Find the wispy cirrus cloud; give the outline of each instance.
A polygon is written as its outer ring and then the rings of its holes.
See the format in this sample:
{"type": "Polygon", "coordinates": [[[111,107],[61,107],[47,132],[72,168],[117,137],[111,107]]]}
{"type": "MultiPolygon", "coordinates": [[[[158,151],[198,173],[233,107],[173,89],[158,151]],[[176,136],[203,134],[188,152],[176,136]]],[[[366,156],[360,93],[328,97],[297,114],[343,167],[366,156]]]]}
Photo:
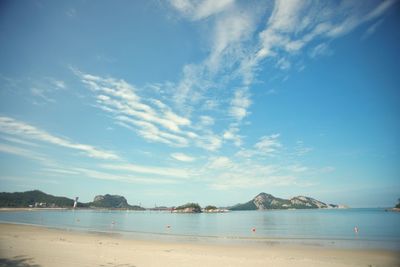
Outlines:
{"type": "Polygon", "coordinates": [[[46,77],[44,78],[31,81],[29,78],[28,81],[27,81],[29,85],[31,95],[38,99],[39,99],[43,102],[34,102],[37,104],[50,103],[54,103],[56,102],[55,93],[58,91],[65,90],[67,87],[66,83],[63,80],[57,79],[50,77],[46,77]]]}
{"type": "Polygon", "coordinates": [[[243,161],[243,160],[238,161],[225,156],[221,156],[219,157],[214,157],[210,158],[203,175],[208,176],[212,174],[213,178],[209,180],[208,186],[212,189],[217,190],[229,190],[233,189],[256,188],[262,186],[272,186],[277,187],[298,185],[300,182],[297,176],[298,173],[293,172],[293,170],[287,170],[284,166],[262,163],[252,160],[243,161]]]}
{"type": "Polygon", "coordinates": [[[362,37],[363,40],[374,34],[376,31],[382,24],[384,20],[385,19],[381,19],[371,25],[365,32],[363,36],[362,37]]]}
{"type": "Polygon", "coordinates": [[[260,138],[259,142],[257,142],[254,146],[254,147],[259,153],[264,154],[270,154],[275,153],[278,149],[282,147],[282,146],[278,139],[280,135],[281,134],[273,134],[269,136],[264,136],[260,138]]]}
{"type": "Polygon", "coordinates": [[[359,26],[370,21],[382,17],[385,13],[397,1],[391,0],[383,1],[379,2],[375,1],[353,1],[331,2],[326,1],[322,2],[304,1],[298,0],[292,1],[276,0],[274,6],[271,16],[268,19],[265,29],[260,32],[260,48],[257,53],[255,58],[252,62],[256,65],[263,59],[269,57],[276,58],[277,62],[286,56],[290,56],[297,53],[309,44],[318,42],[316,46],[321,48],[320,44],[327,40],[331,40],[342,36],[349,33],[359,26]]]}
{"type": "Polygon", "coordinates": [[[224,156],[220,156],[218,157],[212,157],[207,165],[207,168],[221,170],[227,170],[233,166],[233,164],[231,160],[228,157],[224,156]]]}
{"type": "Polygon", "coordinates": [[[109,172],[96,170],[87,168],[81,168],[77,167],[71,169],[79,174],[89,178],[103,180],[107,180],[123,182],[137,184],[176,184],[177,182],[176,180],[172,179],[160,178],[146,177],[134,175],[126,173],[122,174],[120,173],[117,174],[109,172]]]}
{"type": "Polygon", "coordinates": [[[116,171],[125,171],[125,172],[145,174],[161,176],[165,176],[177,178],[189,178],[190,176],[190,171],[184,168],[178,168],[180,169],[174,168],[163,167],[151,166],[147,166],[132,164],[104,164],[100,165],[100,167],[106,169],[116,171]]]}
{"type": "Polygon", "coordinates": [[[190,113],[196,106],[210,106],[206,103],[222,101],[213,95],[214,87],[230,93],[224,100],[223,105],[230,104],[226,111],[233,121],[223,130],[224,140],[233,140],[235,145],[241,146],[240,123],[251,111],[251,96],[250,87],[253,83],[260,67],[266,59],[271,60],[276,68],[286,72],[299,64],[294,61],[301,56],[300,51],[308,48],[308,55],[315,58],[322,55],[329,55],[333,53],[333,49],[328,45],[332,40],[347,34],[363,24],[381,18],[396,1],[390,0],[380,2],[370,1],[317,2],[296,0],[292,1],[277,0],[272,4],[260,4],[257,9],[246,6],[239,2],[230,1],[214,3],[209,2],[175,1],[171,2],[172,7],[188,19],[197,23],[204,22],[202,19],[212,17],[212,19],[205,21],[209,26],[210,32],[209,53],[201,62],[184,65],[182,79],[176,84],[173,97],[178,105],[190,113]],[[230,86],[234,81],[236,86],[241,79],[242,87],[231,91],[230,86]],[[261,19],[265,19],[265,27],[260,29],[256,26],[261,19]]]}
{"type": "Polygon", "coordinates": [[[172,153],[170,156],[174,159],[179,161],[186,162],[191,162],[195,161],[195,158],[191,156],[187,155],[183,153],[172,153]]]}
{"type": "Polygon", "coordinates": [[[173,110],[171,106],[158,99],[152,98],[142,98],[139,94],[138,89],[125,81],[112,78],[105,78],[83,73],[77,70],[72,70],[81,80],[94,94],[96,101],[95,106],[108,113],[111,114],[116,123],[133,131],[140,136],[150,142],[158,142],[177,147],[186,147],[192,145],[200,147],[210,151],[219,149],[221,145],[221,138],[217,135],[209,128],[213,123],[212,117],[202,116],[199,117],[201,128],[195,127],[189,117],[180,115],[173,110]]]}
{"type": "Polygon", "coordinates": [[[112,113],[117,121],[121,122],[133,128],[138,130],[139,135],[151,141],[158,141],[170,144],[174,144],[186,146],[188,142],[187,137],[184,136],[186,132],[183,132],[182,128],[191,124],[190,120],[173,112],[166,104],[158,100],[154,99],[146,101],[137,94],[137,89],[123,80],[119,80],[111,78],[104,78],[84,73],[74,70],[75,73],[80,77],[82,82],[88,86],[95,94],[97,102],[97,106],[105,111],[112,113]]]}
{"type": "Polygon", "coordinates": [[[7,142],[16,144],[28,146],[36,147],[39,145],[36,143],[32,142],[19,138],[14,138],[16,137],[2,135],[1,137],[0,135],[0,139],[7,141],[7,142]]]}
{"type": "Polygon", "coordinates": [[[239,147],[241,146],[243,142],[242,140],[243,136],[239,135],[239,130],[240,130],[237,123],[232,123],[229,127],[223,134],[223,138],[226,140],[234,141],[232,142],[236,145],[235,146],[239,147]]]}
{"type": "Polygon", "coordinates": [[[299,140],[295,142],[297,143],[296,144],[294,148],[294,155],[299,156],[303,156],[307,154],[313,150],[313,148],[305,145],[304,142],[305,141],[299,140]]]}
{"type": "Polygon", "coordinates": [[[240,88],[235,91],[233,99],[232,99],[230,104],[231,104],[229,112],[230,115],[239,122],[249,114],[248,109],[251,104],[250,96],[247,88],[240,88]]]}
{"type": "Polygon", "coordinates": [[[329,56],[333,54],[333,50],[331,49],[327,43],[321,43],[312,48],[309,54],[311,58],[316,58],[322,56],[329,56]]]}
{"type": "MultiPolygon", "coordinates": [[[[213,16],[212,20],[207,21],[211,30],[209,44],[210,52],[202,61],[196,64],[187,64],[183,69],[183,76],[181,80],[177,82],[174,98],[177,105],[190,112],[194,107],[199,106],[209,110],[214,110],[218,107],[227,104],[223,101],[229,101],[230,108],[225,112],[234,120],[242,120],[249,112],[248,110],[251,104],[249,91],[244,87],[230,92],[230,87],[232,82],[241,79],[242,73],[236,69],[241,61],[247,58],[252,49],[251,40],[256,30],[257,21],[262,17],[263,3],[257,7],[242,5],[237,2],[231,1],[206,1],[199,5],[191,5],[186,1],[178,1],[179,5],[172,3],[174,8],[187,17],[188,15],[187,10],[192,10],[189,17],[190,20],[203,4],[216,12],[210,12],[213,16]],[[228,93],[226,100],[221,100],[218,94],[223,90],[228,93]],[[217,8],[216,5],[220,6],[222,9],[217,8]],[[237,99],[242,96],[245,98],[237,99]]],[[[235,142],[236,146],[240,142],[235,142]]],[[[239,139],[238,135],[235,140],[239,139]]]]}
{"type": "Polygon", "coordinates": [[[17,136],[20,138],[52,144],[54,145],[79,151],[88,156],[93,158],[104,159],[118,159],[119,157],[116,153],[100,149],[91,145],[84,144],[73,142],[64,138],[58,137],[36,127],[31,125],[24,122],[18,121],[12,118],[8,117],[0,116],[0,132],[13,136],[17,136]]]}
{"type": "Polygon", "coordinates": [[[185,16],[191,20],[200,20],[219,13],[222,12],[228,8],[233,4],[234,0],[222,0],[218,1],[208,0],[203,1],[183,0],[171,0],[170,2],[173,7],[185,16]]]}
{"type": "Polygon", "coordinates": [[[273,135],[263,136],[261,137],[258,142],[253,145],[253,148],[249,149],[242,149],[236,153],[236,156],[240,157],[249,158],[256,156],[263,156],[261,157],[270,156],[274,156],[279,152],[282,147],[282,145],[279,140],[280,134],[271,134],[273,135]]]}
{"type": "Polygon", "coordinates": [[[48,160],[48,158],[41,154],[28,149],[25,149],[17,146],[5,144],[0,143],[0,152],[14,155],[30,159],[36,160],[42,162],[47,162],[48,160]]]}

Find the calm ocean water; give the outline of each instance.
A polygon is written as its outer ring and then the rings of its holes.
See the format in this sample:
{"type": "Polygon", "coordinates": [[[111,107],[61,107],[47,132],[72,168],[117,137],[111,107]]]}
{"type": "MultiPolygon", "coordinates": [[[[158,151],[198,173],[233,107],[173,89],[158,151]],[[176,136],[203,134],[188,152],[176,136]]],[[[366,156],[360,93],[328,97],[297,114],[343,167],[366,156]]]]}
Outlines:
{"type": "Polygon", "coordinates": [[[0,221],[38,225],[65,229],[89,231],[118,233],[156,238],[181,238],[193,240],[207,239],[212,240],[240,240],[246,242],[303,242],[350,247],[365,247],[384,248],[400,250],[400,213],[392,212],[386,212],[382,209],[329,209],[325,210],[287,210],[265,211],[241,211],[213,214],[180,214],[165,212],[110,211],[76,210],[46,211],[0,212],[0,221]],[[353,231],[356,225],[359,230],[358,235],[353,231]],[[251,229],[255,227],[255,233],[251,229]]]}

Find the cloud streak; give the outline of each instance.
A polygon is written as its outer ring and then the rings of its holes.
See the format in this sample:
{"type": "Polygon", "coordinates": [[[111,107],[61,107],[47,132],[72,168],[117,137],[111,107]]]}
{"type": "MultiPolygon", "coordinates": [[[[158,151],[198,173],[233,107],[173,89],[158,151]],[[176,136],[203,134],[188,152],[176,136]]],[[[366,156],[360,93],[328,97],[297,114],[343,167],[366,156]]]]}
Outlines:
{"type": "Polygon", "coordinates": [[[100,159],[109,159],[114,160],[119,158],[119,156],[113,152],[100,149],[96,147],[90,145],[78,143],[73,142],[64,138],[58,137],[24,122],[21,122],[9,117],[0,116],[0,132],[14,136],[17,136],[24,139],[28,139],[46,143],[55,145],[79,151],[90,157],[100,159]]]}
{"type": "Polygon", "coordinates": [[[383,1],[379,3],[371,1],[344,1],[339,3],[326,1],[317,3],[309,1],[296,0],[292,1],[276,0],[273,11],[267,22],[266,27],[260,34],[260,47],[253,62],[256,66],[262,59],[269,57],[277,58],[277,61],[281,60],[285,55],[292,55],[297,53],[307,45],[313,41],[318,42],[335,39],[349,33],[362,24],[381,17],[396,1],[392,0],[383,1]]]}
{"type": "Polygon", "coordinates": [[[179,115],[167,104],[158,99],[145,99],[140,96],[137,88],[123,80],[111,78],[105,78],[83,73],[77,70],[73,70],[74,72],[89,89],[95,94],[96,102],[96,107],[112,115],[117,124],[131,130],[149,142],[157,142],[166,144],[175,147],[185,147],[193,145],[212,151],[220,148],[221,144],[221,138],[214,134],[209,128],[213,123],[213,118],[205,116],[200,116],[200,128],[193,126],[190,118],[179,115]]]}
{"type": "Polygon", "coordinates": [[[176,160],[184,162],[191,162],[195,161],[195,158],[185,154],[181,153],[172,153],[171,156],[173,158],[176,160]]]}
{"type": "Polygon", "coordinates": [[[180,0],[171,0],[170,2],[173,7],[182,14],[191,20],[195,21],[204,19],[211,16],[222,12],[228,8],[233,4],[234,0],[222,0],[218,1],[208,0],[202,1],[180,0]]]}

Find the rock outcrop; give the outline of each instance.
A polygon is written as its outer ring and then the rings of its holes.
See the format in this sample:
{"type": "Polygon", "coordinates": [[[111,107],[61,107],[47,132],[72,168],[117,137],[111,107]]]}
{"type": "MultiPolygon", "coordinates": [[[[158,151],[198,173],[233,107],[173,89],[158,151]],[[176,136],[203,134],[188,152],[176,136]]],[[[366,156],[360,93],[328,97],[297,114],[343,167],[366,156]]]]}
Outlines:
{"type": "Polygon", "coordinates": [[[273,195],[265,193],[260,193],[251,200],[247,202],[242,204],[238,204],[230,208],[230,210],[256,210],[279,209],[307,209],[330,208],[337,208],[337,205],[327,204],[317,200],[310,197],[301,196],[297,196],[290,199],[285,199],[274,197],[273,195]]]}
{"type": "Polygon", "coordinates": [[[93,202],[89,203],[90,207],[98,208],[119,209],[127,209],[144,210],[144,209],[138,206],[133,206],[129,205],[125,197],[117,195],[111,195],[107,194],[105,195],[98,195],[94,198],[93,202]]]}

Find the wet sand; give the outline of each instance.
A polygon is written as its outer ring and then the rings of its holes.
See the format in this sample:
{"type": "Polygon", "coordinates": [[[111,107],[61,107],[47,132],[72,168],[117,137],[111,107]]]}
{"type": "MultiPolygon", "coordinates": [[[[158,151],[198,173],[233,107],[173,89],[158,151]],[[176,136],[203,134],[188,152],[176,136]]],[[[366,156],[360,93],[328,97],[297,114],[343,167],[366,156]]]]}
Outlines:
{"type": "Polygon", "coordinates": [[[363,249],[359,250],[349,250],[332,248],[293,245],[261,245],[255,246],[220,244],[202,244],[179,242],[140,240],[128,238],[117,234],[109,234],[89,233],[54,229],[32,226],[8,224],[0,224],[0,266],[23,266],[27,267],[66,266],[123,266],[127,267],[140,266],[199,266],[203,267],[224,266],[274,266],[278,267],[289,266],[311,267],[316,266],[356,266],[371,267],[400,266],[399,252],[391,251],[363,249]]]}

